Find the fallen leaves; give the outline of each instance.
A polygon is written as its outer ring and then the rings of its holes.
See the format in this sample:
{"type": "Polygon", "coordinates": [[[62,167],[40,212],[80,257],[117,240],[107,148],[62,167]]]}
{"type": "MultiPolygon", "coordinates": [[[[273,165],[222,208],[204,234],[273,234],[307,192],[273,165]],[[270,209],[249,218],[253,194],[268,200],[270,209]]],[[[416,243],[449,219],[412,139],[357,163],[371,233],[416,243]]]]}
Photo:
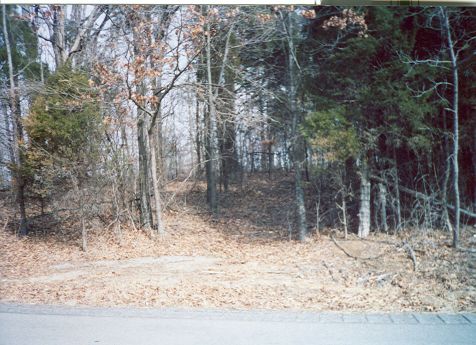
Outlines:
{"type": "MultiPolygon", "coordinates": [[[[476,277],[471,265],[474,261],[474,254],[455,251],[443,245],[448,239],[447,234],[402,233],[400,239],[376,233],[367,241],[339,239],[339,244],[356,255],[371,256],[386,253],[377,260],[358,260],[348,257],[325,235],[311,237],[307,242],[288,241],[283,220],[277,213],[263,214],[261,210],[273,210],[282,208],[283,200],[262,197],[269,188],[287,188],[285,183],[262,183],[253,187],[257,193],[232,194],[219,218],[213,219],[193,206],[203,196],[201,192],[187,193],[187,206],[176,202],[176,212],[167,212],[164,217],[169,234],[155,241],[145,233],[123,225],[120,237],[112,231],[97,229],[90,232],[90,250],[85,254],[74,241],[62,241],[56,234],[19,239],[7,231],[0,231],[0,297],[2,301],[79,305],[163,307],[246,308],[369,311],[476,311],[476,277]],[[412,264],[404,250],[397,251],[392,243],[400,243],[408,240],[418,257],[419,269],[413,273],[412,264]]],[[[178,185],[172,185],[168,188],[183,188],[178,185]]]]}

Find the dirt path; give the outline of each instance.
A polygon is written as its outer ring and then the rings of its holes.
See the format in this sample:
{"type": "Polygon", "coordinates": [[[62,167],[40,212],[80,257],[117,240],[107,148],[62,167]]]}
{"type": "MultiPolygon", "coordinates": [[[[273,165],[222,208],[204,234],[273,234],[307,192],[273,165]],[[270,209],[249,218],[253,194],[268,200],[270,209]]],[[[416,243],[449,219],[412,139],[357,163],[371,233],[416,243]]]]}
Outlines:
{"type": "MultiPolygon", "coordinates": [[[[352,236],[345,242],[338,231],[332,233],[350,257],[332,241],[328,233],[313,236],[306,242],[289,241],[281,218],[272,215],[286,207],[283,200],[265,197],[267,192],[275,187],[270,183],[263,183],[241,199],[233,198],[234,205],[222,210],[220,217],[212,218],[203,213],[198,206],[203,193],[187,194],[187,204],[178,204],[163,216],[168,233],[164,238],[153,239],[143,232],[124,225],[119,233],[100,228],[90,231],[88,252],[84,254],[73,240],[63,241],[56,235],[19,239],[7,231],[0,231],[0,301],[14,302],[101,306],[191,307],[253,309],[286,309],[366,311],[440,311],[445,312],[476,311],[476,274],[473,254],[450,249],[450,234],[438,232],[402,233],[399,237],[373,233],[368,241],[361,241],[352,236]],[[416,272],[406,249],[402,246],[403,240],[410,244],[418,265],[416,272]],[[269,214],[260,218],[261,210],[269,210],[269,214]]],[[[474,247],[476,229],[469,229],[462,240],[466,247],[474,247]]],[[[286,183],[278,188],[288,188],[286,183]]]]}
{"type": "MultiPolygon", "coordinates": [[[[475,290],[469,290],[448,273],[430,275],[431,271],[412,273],[411,262],[402,251],[389,252],[389,258],[379,262],[354,260],[348,257],[329,240],[316,240],[304,244],[296,243],[274,243],[260,246],[235,243],[235,247],[221,252],[216,248],[205,248],[200,255],[183,255],[184,248],[167,251],[177,253],[169,255],[126,258],[118,259],[53,261],[38,274],[29,272],[10,274],[3,269],[0,281],[0,291],[3,301],[14,301],[76,305],[92,305],[115,306],[120,305],[178,307],[211,307],[285,309],[384,311],[418,310],[423,311],[447,311],[470,310],[474,307],[475,290]]],[[[349,252],[358,255],[363,252],[378,254],[391,250],[390,246],[353,241],[340,244],[349,252]]],[[[425,261],[419,264],[425,268],[425,261]]]]}
{"type": "Polygon", "coordinates": [[[31,283],[40,283],[63,282],[76,279],[90,279],[95,276],[111,273],[117,276],[124,276],[136,280],[150,279],[154,278],[157,284],[163,285],[172,281],[177,276],[181,274],[198,274],[211,268],[220,259],[209,257],[199,256],[195,257],[189,256],[165,256],[161,257],[143,257],[121,260],[101,260],[74,264],[69,262],[50,266],[52,273],[46,275],[34,276],[23,278],[5,279],[1,279],[0,282],[5,283],[13,282],[18,283],[26,282],[31,283]]]}

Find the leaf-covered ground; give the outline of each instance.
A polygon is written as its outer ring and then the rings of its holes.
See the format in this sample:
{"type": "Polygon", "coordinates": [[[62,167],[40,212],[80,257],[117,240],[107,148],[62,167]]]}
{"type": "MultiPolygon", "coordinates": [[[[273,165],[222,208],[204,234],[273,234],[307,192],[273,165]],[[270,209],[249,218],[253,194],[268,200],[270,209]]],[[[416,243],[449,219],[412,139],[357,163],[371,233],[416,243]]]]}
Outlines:
{"type": "MultiPolygon", "coordinates": [[[[476,254],[466,251],[456,251],[449,247],[451,239],[447,232],[405,232],[397,237],[377,233],[364,242],[353,236],[344,241],[340,232],[327,230],[303,243],[289,240],[287,232],[293,185],[289,179],[270,181],[261,178],[249,181],[242,191],[232,191],[222,201],[220,216],[212,218],[204,210],[204,185],[190,183],[169,185],[169,195],[176,193],[165,216],[167,235],[162,238],[153,238],[143,232],[124,225],[114,230],[103,228],[90,231],[88,253],[81,252],[78,240],[65,239],[58,234],[35,235],[22,239],[16,238],[7,227],[0,229],[0,301],[78,305],[166,307],[253,308],[364,311],[476,311],[476,254]],[[415,271],[408,247],[412,248],[417,264],[415,271]],[[403,246],[405,240],[409,246],[403,246]]],[[[466,227],[463,237],[463,246],[467,249],[476,247],[476,232],[474,227],[466,227]]],[[[0,225],[7,224],[8,209],[2,206],[0,225]]]]}

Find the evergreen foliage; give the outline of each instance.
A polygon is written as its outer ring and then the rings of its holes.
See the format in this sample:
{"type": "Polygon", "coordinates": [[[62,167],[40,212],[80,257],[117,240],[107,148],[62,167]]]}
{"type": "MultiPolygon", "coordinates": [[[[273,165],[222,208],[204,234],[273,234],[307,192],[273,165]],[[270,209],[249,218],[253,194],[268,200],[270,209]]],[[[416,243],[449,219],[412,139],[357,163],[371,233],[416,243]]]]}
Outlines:
{"type": "Polygon", "coordinates": [[[33,189],[40,186],[41,194],[47,194],[48,187],[58,183],[74,174],[78,179],[83,179],[90,175],[99,157],[99,144],[101,133],[101,114],[96,92],[90,87],[87,75],[79,71],[73,71],[70,66],[66,65],[49,77],[45,85],[44,92],[36,97],[24,122],[29,141],[26,151],[26,162],[27,174],[32,177],[33,189]]]}
{"type": "MultiPolygon", "coordinates": [[[[155,218],[160,219],[161,194],[168,178],[193,175],[184,167],[196,165],[207,174],[208,186],[228,192],[228,183],[246,183],[246,172],[266,171],[270,179],[279,168],[296,177],[295,209],[288,219],[312,209],[317,204],[328,213],[316,222],[321,226],[339,227],[339,211],[345,213],[350,232],[356,230],[365,213],[367,229],[401,229],[407,226],[450,229],[461,192],[461,207],[470,218],[476,206],[476,133],[475,100],[474,9],[448,8],[259,6],[253,7],[197,6],[189,8],[167,5],[124,7],[97,7],[89,23],[78,6],[72,11],[60,6],[26,8],[8,7],[8,30],[11,34],[13,68],[0,63],[0,76],[6,91],[18,92],[15,103],[5,97],[5,131],[15,128],[7,109],[17,109],[16,119],[25,125],[26,135],[19,135],[25,162],[22,173],[28,178],[27,190],[43,197],[69,190],[74,178],[77,195],[85,197],[93,183],[80,184],[94,176],[109,176],[106,183],[114,198],[116,219],[136,212],[129,200],[139,200],[141,226],[153,225],[152,208],[157,208],[155,218]],[[59,65],[67,64],[48,77],[45,85],[38,92],[39,62],[39,43],[45,43],[59,65]],[[108,107],[107,130],[103,130],[99,100],[108,107]],[[7,72],[13,71],[15,81],[6,81],[7,72]],[[88,78],[98,81],[98,93],[88,78]],[[337,209],[335,195],[340,197],[337,209]]],[[[6,56],[5,47],[0,45],[0,60],[6,56]]],[[[304,235],[312,229],[302,225],[304,235]]]]}
{"type": "MultiPolygon", "coordinates": [[[[22,18],[13,5],[6,5],[7,25],[9,29],[10,42],[12,49],[12,62],[15,70],[22,71],[22,76],[28,80],[40,80],[40,65],[38,57],[38,39],[35,33],[30,26],[28,20],[22,18]]],[[[7,61],[7,54],[3,36],[3,31],[0,30],[0,61],[7,61]]],[[[0,74],[4,76],[8,76],[8,65],[5,63],[0,63],[0,74]]],[[[3,25],[2,16],[0,16],[0,27],[3,25]]],[[[45,73],[47,71],[46,66],[44,66],[45,73]]]]}

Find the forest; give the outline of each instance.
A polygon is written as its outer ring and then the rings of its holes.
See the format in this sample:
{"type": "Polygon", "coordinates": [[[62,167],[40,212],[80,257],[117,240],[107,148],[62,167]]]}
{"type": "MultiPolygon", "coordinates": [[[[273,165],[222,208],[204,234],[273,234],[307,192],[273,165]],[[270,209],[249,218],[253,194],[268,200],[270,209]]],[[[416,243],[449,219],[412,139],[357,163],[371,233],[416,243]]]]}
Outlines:
{"type": "MultiPolygon", "coordinates": [[[[453,310],[475,308],[476,198],[476,8],[443,7],[241,6],[219,5],[2,5],[0,39],[0,170],[2,245],[2,294],[11,300],[20,283],[13,271],[22,267],[30,273],[60,253],[84,258],[127,258],[179,251],[192,256],[213,243],[220,246],[220,255],[235,255],[249,246],[271,242],[282,255],[310,255],[313,248],[352,259],[358,284],[402,288],[396,269],[378,271],[364,277],[364,263],[373,258],[401,256],[409,271],[433,265],[446,254],[446,273],[456,269],[458,277],[451,276],[463,297],[454,297],[453,310]],[[396,246],[398,255],[388,248],[367,247],[375,244],[396,246]],[[104,254],[118,245],[116,254],[104,254]]],[[[442,309],[450,302],[440,302],[401,304],[398,308],[442,309]]],[[[337,268],[323,260],[322,265],[336,284],[352,278],[336,278],[337,268]]],[[[439,276],[433,271],[418,278],[420,282],[439,276]]],[[[168,290],[165,299],[184,302],[168,290]]],[[[366,308],[359,303],[340,306],[344,308],[366,308]]],[[[42,293],[28,289],[31,299],[42,293]]],[[[299,300],[298,306],[307,306],[308,301],[299,300]]],[[[444,291],[449,286],[437,283],[444,291]]]]}

